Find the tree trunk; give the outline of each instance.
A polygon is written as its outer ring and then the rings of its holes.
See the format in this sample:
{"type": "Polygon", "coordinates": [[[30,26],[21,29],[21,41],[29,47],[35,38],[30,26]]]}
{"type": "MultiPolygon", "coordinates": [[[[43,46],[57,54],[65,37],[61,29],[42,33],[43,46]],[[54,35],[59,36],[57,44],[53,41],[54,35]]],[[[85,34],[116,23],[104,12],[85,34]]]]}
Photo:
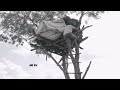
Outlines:
{"type": "Polygon", "coordinates": [[[75,58],[74,55],[73,57],[72,50],[70,44],[71,43],[67,43],[69,51],[69,54],[71,58],[74,68],[75,79],[81,79],[81,74],[79,64],[79,48],[75,40],[76,46],[75,50],[76,52],[75,58]]]}
{"type": "Polygon", "coordinates": [[[68,74],[68,69],[66,68],[68,68],[67,64],[68,64],[66,61],[65,55],[62,56],[63,61],[62,65],[65,72],[63,72],[65,77],[65,79],[70,79],[69,72],[68,74]]]}
{"type": "Polygon", "coordinates": [[[75,39],[75,52],[76,50],[75,57],[76,62],[75,65],[75,73],[76,79],[81,79],[81,73],[79,63],[80,65],[79,60],[79,45],[75,39]]]}
{"type": "Polygon", "coordinates": [[[73,63],[75,70],[75,79],[81,79],[81,75],[79,65],[76,64],[75,66],[73,63]]]}

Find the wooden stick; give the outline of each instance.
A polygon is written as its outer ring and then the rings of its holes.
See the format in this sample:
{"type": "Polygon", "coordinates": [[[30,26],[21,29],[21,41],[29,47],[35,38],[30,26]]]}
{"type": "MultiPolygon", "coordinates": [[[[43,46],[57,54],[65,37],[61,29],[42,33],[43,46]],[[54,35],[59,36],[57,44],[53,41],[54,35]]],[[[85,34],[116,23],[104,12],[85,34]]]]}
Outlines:
{"type": "MultiPolygon", "coordinates": [[[[67,62],[69,63],[65,63],[68,64],[74,64],[71,62],[67,62]]],[[[80,62],[75,62],[78,63],[82,63],[80,62]]]]}
{"type": "Polygon", "coordinates": [[[63,57],[62,57],[58,63],[60,63],[62,61],[63,57]]]}
{"type": "Polygon", "coordinates": [[[83,72],[79,73],[70,73],[70,72],[67,74],[81,74],[83,72]]]}
{"type": "Polygon", "coordinates": [[[90,67],[92,61],[90,61],[90,62],[82,78],[83,79],[84,79],[90,67]]]}
{"type": "Polygon", "coordinates": [[[53,59],[53,60],[62,71],[65,72],[65,71],[61,66],[54,58],[53,56],[46,51],[46,49],[44,49],[44,52],[53,59]]]}

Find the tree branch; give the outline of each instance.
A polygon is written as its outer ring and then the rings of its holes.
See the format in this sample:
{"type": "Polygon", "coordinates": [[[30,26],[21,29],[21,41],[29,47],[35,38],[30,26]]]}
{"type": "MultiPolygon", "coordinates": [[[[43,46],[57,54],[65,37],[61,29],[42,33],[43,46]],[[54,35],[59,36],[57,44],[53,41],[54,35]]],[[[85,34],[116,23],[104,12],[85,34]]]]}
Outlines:
{"type": "Polygon", "coordinates": [[[82,29],[78,31],[79,37],[78,38],[79,44],[78,45],[82,42],[88,38],[89,37],[86,37],[81,40],[81,33],[86,29],[92,26],[93,25],[86,26],[86,27],[83,25],[82,29]],[[80,41],[79,42],[79,40],[80,40],[80,41]]]}
{"type": "Polygon", "coordinates": [[[62,71],[65,72],[65,71],[61,66],[54,58],[51,54],[50,54],[44,49],[43,49],[45,53],[53,59],[53,60],[62,71]]]}
{"type": "Polygon", "coordinates": [[[85,28],[84,24],[82,28],[80,31],[82,31],[88,28],[94,26],[92,25],[86,26],[85,28]]]}
{"type": "Polygon", "coordinates": [[[93,26],[93,25],[86,26],[85,28],[84,24],[81,29],[81,30],[78,31],[78,33],[80,33],[86,29],[93,26]]]}
{"type": "Polygon", "coordinates": [[[63,72],[66,79],[70,79],[68,72],[66,69],[62,68],[60,64],[55,60],[53,56],[46,51],[46,49],[43,49],[46,54],[50,56],[57,65],[63,72]]]}
{"type": "Polygon", "coordinates": [[[47,60],[47,54],[46,56],[46,62],[47,60]]]}
{"type": "Polygon", "coordinates": [[[87,39],[89,38],[87,37],[83,38],[80,42],[80,43],[86,40],[87,39]]]}
{"type": "Polygon", "coordinates": [[[59,63],[63,60],[63,56],[59,61],[58,63],[59,63]]]}
{"type": "Polygon", "coordinates": [[[85,48],[80,47],[79,48],[83,50],[85,48]]]}
{"type": "Polygon", "coordinates": [[[82,19],[84,15],[84,11],[81,11],[81,15],[79,19],[79,23],[77,27],[78,31],[80,28],[82,19]]]}
{"type": "Polygon", "coordinates": [[[82,78],[83,79],[84,79],[90,67],[92,61],[90,61],[90,62],[82,78]]]}
{"type": "Polygon", "coordinates": [[[79,59],[79,46],[77,42],[76,41],[75,39],[75,52],[76,50],[75,55],[75,59],[78,63],[79,59]]]}
{"type": "Polygon", "coordinates": [[[39,26],[33,21],[33,18],[32,20],[29,16],[29,20],[37,27],[39,26]]]}

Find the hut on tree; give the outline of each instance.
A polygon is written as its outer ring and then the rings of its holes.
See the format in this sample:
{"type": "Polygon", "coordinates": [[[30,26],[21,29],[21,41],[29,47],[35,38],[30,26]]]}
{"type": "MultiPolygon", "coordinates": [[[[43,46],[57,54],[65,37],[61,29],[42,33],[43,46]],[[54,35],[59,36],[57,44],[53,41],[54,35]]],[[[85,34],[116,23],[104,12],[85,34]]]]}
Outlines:
{"type": "MultiPolygon", "coordinates": [[[[34,40],[35,44],[30,43],[32,44],[30,44],[34,49],[31,50],[36,50],[41,49],[39,50],[46,49],[47,52],[50,52],[61,56],[64,55],[68,55],[69,51],[68,52],[68,47],[66,43],[66,41],[63,35],[64,34],[60,32],[60,34],[58,34],[59,37],[53,40],[49,39],[49,36],[48,38],[38,35],[35,34],[35,38],[36,37],[34,40]]],[[[64,20],[66,25],[71,25],[77,28],[78,24],[79,24],[78,20],[74,19],[69,18],[71,17],[64,17],[63,20],[64,20]]],[[[77,38],[77,43],[79,43],[83,40],[82,37],[82,33],[81,31],[78,35],[78,32],[73,29],[72,33],[76,35],[76,36],[80,38],[78,40],[77,38]]],[[[75,46],[75,44],[73,44],[71,48],[73,49],[75,46]]],[[[53,22],[57,23],[60,21],[55,21],[53,22]]],[[[58,35],[57,34],[56,31],[54,34],[58,35]]],[[[60,23],[61,25],[61,20],[60,23]]],[[[60,28],[61,30],[61,27],[60,28]]]]}

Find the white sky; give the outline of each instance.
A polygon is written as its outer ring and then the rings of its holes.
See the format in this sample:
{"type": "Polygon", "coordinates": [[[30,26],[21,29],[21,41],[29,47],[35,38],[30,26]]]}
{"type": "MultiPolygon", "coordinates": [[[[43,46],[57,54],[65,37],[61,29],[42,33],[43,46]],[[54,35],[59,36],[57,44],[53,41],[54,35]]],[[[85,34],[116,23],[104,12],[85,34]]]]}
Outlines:
{"type": "MultiPolygon", "coordinates": [[[[90,28],[85,31],[84,32],[84,36],[89,36],[88,40],[82,43],[82,47],[85,49],[81,51],[82,54],[80,60],[82,61],[81,66],[83,72],[91,59],[92,61],[91,67],[87,74],[86,79],[120,79],[120,69],[119,71],[120,65],[120,54],[119,56],[120,50],[120,45],[119,41],[120,35],[120,25],[119,27],[120,21],[120,11],[112,11],[109,13],[103,14],[101,19],[95,20],[91,20],[90,23],[92,23],[93,27],[90,28]]],[[[19,78],[17,79],[26,78],[51,79],[56,79],[56,78],[60,79],[64,78],[62,71],[61,71],[51,59],[48,59],[48,61],[45,61],[45,56],[42,55],[38,56],[33,52],[32,52],[29,50],[30,48],[27,44],[23,47],[16,47],[12,45],[7,44],[0,42],[0,78],[5,78],[3,79],[12,78],[14,79],[19,78]],[[36,67],[29,67],[29,63],[30,65],[32,63],[38,64],[38,66],[36,67]]],[[[57,56],[55,56],[55,58],[60,58],[57,56]]]]}

